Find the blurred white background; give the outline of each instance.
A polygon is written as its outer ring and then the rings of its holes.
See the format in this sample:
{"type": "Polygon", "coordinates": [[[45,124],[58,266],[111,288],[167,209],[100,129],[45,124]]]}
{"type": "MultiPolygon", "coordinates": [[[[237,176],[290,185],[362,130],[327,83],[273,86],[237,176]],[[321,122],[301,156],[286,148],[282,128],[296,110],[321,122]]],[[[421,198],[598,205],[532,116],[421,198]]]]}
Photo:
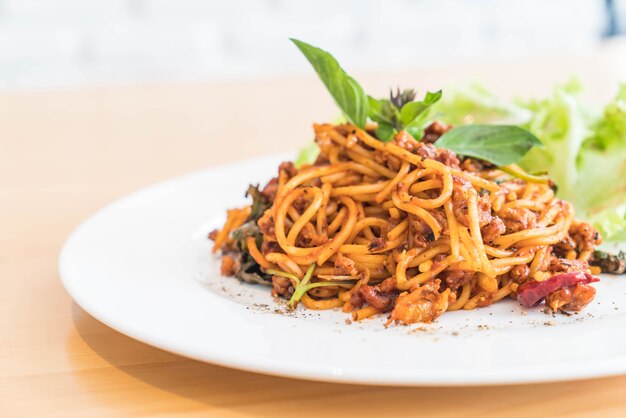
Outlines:
{"type": "Polygon", "coordinates": [[[331,50],[350,71],[374,71],[382,69],[429,69],[485,60],[587,53],[610,37],[623,33],[626,28],[626,0],[481,0],[465,1],[443,0],[300,0],[250,0],[230,1],[208,0],[0,0],[0,90],[33,90],[82,86],[270,77],[311,72],[309,66],[288,41],[290,35],[331,50]]]}

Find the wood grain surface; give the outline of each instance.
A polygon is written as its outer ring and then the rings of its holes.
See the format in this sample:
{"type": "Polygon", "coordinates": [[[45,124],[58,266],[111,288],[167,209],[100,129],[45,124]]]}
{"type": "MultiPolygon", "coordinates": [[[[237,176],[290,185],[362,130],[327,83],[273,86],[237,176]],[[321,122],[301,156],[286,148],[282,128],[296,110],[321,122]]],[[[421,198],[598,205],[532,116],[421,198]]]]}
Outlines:
{"type": "MultiPolygon", "coordinates": [[[[301,79],[150,86],[109,87],[30,93],[4,93],[0,95],[0,379],[0,417],[124,417],[128,416],[241,417],[364,417],[409,416],[442,417],[626,416],[626,376],[566,383],[513,386],[457,388],[394,388],[318,383],[258,375],[189,360],[140,343],[101,324],[73,303],[61,285],[57,270],[57,258],[64,239],[78,223],[106,203],[129,192],[165,178],[221,163],[297,148],[311,139],[311,122],[330,120],[337,112],[318,81],[312,78],[301,79]]],[[[369,91],[383,93],[389,85],[415,86],[420,90],[472,80],[482,80],[502,94],[545,94],[553,83],[577,72],[591,86],[590,101],[606,100],[616,89],[616,82],[625,71],[623,45],[605,48],[591,56],[477,65],[421,72],[370,74],[360,76],[369,91]]]]}

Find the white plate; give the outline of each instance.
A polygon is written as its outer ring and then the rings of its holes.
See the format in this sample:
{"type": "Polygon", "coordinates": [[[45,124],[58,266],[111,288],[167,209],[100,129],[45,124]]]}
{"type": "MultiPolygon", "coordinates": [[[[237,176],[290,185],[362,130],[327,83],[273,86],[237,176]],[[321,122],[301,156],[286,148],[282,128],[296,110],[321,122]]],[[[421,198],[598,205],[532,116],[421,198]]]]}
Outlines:
{"type": "Polygon", "coordinates": [[[595,377],[626,373],[626,279],[605,276],[597,285],[597,297],[584,313],[568,317],[563,315],[549,316],[537,309],[526,312],[513,300],[475,311],[446,313],[434,324],[383,328],[384,318],[371,319],[359,324],[346,324],[346,314],[338,311],[305,311],[302,307],[292,314],[271,297],[268,287],[245,284],[219,275],[219,260],[211,254],[207,233],[223,221],[225,209],[245,203],[244,192],[249,182],[264,182],[272,176],[283,156],[260,159],[213,169],[177,178],[145,189],[113,203],[82,224],[67,241],[60,257],[60,272],[66,289],[80,306],[102,322],[127,335],[162,349],[199,360],[250,371],[293,377],[329,381],[392,385],[465,385],[537,382],[595,377]]]}

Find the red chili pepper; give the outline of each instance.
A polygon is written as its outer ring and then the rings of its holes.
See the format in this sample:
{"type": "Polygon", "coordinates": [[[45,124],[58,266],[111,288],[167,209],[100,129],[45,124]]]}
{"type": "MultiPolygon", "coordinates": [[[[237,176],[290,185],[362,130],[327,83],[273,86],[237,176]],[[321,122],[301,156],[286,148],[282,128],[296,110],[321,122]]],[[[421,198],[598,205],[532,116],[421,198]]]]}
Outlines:
{"type": "Polygon", "coordinates": [[[527,282],[519,286],[517,292],[517,299],[522,305],[528,308],[535,306],[540,302],[548,295],[562,288],[576,285],[577,283],[586,284],[600,281],[589,273],[577,272],[569,273],[557,274],[542,282],[536,281],[527,282]]]}

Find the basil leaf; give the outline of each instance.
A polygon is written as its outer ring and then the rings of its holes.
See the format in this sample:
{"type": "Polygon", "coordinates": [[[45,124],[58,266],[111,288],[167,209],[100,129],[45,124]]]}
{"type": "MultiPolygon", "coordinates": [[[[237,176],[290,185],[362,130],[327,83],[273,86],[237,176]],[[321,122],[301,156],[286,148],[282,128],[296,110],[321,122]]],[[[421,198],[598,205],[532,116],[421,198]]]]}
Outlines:
{"type": "Polygon", "coordinates": [[[380,122],[378,127],[375,132],[378,139],[382,142],[388,142],[392,140],[397,131],[392,125],[382,122],[380,122]]]}
{"type": "Polygon", "coordinates": [[[382,99],[380,100],[382,107],[382,112],[383,116],[387,119],[388,123],[392,125],[397,129],[401,129],[402,125],[399,121],[400,111],[390,100],[382,99]]]}
{"type": "Polygon", "coordinates": [[[454,128],[443,135],[436,141],[436,146],[440,148],[447,148],[458,154],[481,159],[499,166],[504,166],[515,163],[521,159],[533,146],[542,144],[531,132],[517,126],[509,125],[466,125],[454,128]]]}
{"type": "Polygon", "coordinates": [[[440,99],[442,95],[440,91],[434,93],[428,92],[423,101],[405,101],[414,99],[414,94],[412,90],[405,90],[403,93],[391,94],[391,100],[385,99],[376,100],[368,95],[369,109],[368,117],[378,123],[379,127],[376,132],[376,136],[383,142],[389,142],[398,131],[405,130],[419,140],[423,133],[423,126],[429,114],[430,107],[440,99]]]}
{"type": "Polygon", "coordinates": [[[382,99],[378,100],[368,96],[368,115],[372,120],[381,123],[393,124],[392,116],[388,114],[388,107],[385,103],[389,100],[382,99]]]}
{"type": "Polygon", "coordinates": [[[377,100],[368,96],[369,104],[369,111],[368,116],[374,121],[394,126],[396,128],[401,128],[401,124],[398,122],[400,113],[390,100],[384,99],[377,100]]]}
{"type": "Polygon", "coordinates": [[[405,127],[413,124],[420,115],[428,115],[426,111],[442,97],[442,92],[440,90],[434,93],[427,92],[423,101],[415,101],[407,103],[403,105],[399,115],[399,120],[405,127]]]}
{"type": "Polygon", "coordinates": [[[409,133],[412,137],[418,141],[420,141],[424,135],[425,126],[422,124],[420,125],[410,126],[405,129],[405,131],[409,133]]]}
{"type": "Polygon", "coordinates": [[[382,142],[388,142],[392,140],[394,136],[402,126],[398,121],[400,113],[393,103],[389,100],[385,99],[381,99],[377,100],[368,95],[369,105],[369,118],[378,123],[379,126],[376,131],[376,137],[382,142]]]}
{"type": "Polygon", "coordinates": [[[289,39],[297,46],[314,68],[320,78],[325,85],[339,107],[350,121],[361,128],[365,127],[366,120],[368,112],[368,98],[359,84],[342,69],[337,61],[330,53],[306,43],[293,38],[289,39]]]}
{"type": "Polygon", "coordinates": [[[249,185],[249,186],[246,192],[246,197],[252,197],[252,202],[250,215],[248,220],[257,221],[271,205],[271,203],[267,197],[261,193],[258,185],[249,185]]]}

